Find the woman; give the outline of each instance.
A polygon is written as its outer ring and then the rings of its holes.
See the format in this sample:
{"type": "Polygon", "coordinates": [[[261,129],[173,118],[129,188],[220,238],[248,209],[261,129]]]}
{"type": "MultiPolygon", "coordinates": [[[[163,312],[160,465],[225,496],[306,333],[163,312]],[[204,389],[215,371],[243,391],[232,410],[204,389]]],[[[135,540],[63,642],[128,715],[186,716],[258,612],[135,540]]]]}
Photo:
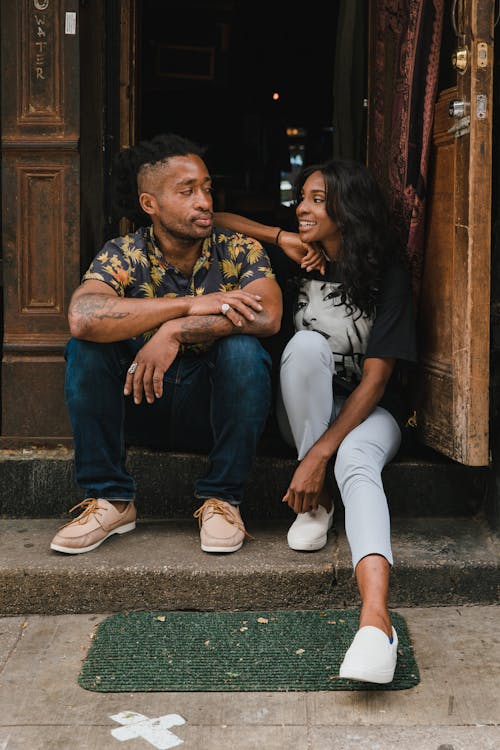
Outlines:
{"type": "Polygon", "coordinates": [[[381,191],[367,167],[355,162],[339,160],[304,168],[299,175],[295,187],[298,235],[227,213],[215,215],[216,224],[252,235],[260,241],[277,243],[302,269],[295,312],[295,332],[281,357],[278,420],[285,439],[290,434],[297,449],[299,463],[283,499],[298,514],[287,535],[289,547],[299,550],[317,550],[324,546],[332,523],[333,505],[326,478],[330,460],[334,461],[334,473],[345,509],[346,532],[362,604],[358,631],[340,667],[340,677],[379,683],[391,683],[396,665],[398,638],[391,622],[387,601],[392,558],[389,511],[381,477],[382,468],[394,457],[401,443],[402,404],[397,387],[397,373],[402,363],[416,360],[415,328],[409,276],[390,227],[387,208],[381,191]]]}

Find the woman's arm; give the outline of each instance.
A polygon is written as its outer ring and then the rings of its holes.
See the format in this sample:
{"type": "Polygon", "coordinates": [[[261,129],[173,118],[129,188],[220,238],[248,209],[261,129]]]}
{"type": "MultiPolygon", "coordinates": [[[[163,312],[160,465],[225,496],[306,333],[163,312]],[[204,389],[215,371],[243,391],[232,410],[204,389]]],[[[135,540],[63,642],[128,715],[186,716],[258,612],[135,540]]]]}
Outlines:
{"type": "Polygon", "coordinates": [[[289,258],[307,271],[317,269],[324,273],[325,265],[325,259],[321,250],[309,244],[303,243],[297,233],[282,229],[278,226],[266,225],[240,215],[224,212],[215,212],[214,217],[215,225],[237,232],[245,234],[261,242],[278,245],[289,258]]]}
{"type": "Polygon", "coordinates": [[[318,504],[318,496],[323,486],[328,462],[335,453],[346,436],[365,419],[369,416],[382,397],[395,365],[395,359],[383,358],[369,358],[364,361],[362,378],[359,384],[350,395],[335,420],[311,448],[301,461],[294,474],[288,489],[283,499],[297,514],[316,509],[318,504]]]}
{"type": "Polygon", "coordinates": [[[214,224],[233,231],[245,234],[258,240],[258,241],[270,244],[276,244],[277,237],[281,230],[280,226],[270,226],[236,214],[224,212],[216,212],[214,215],[214,224]]]}

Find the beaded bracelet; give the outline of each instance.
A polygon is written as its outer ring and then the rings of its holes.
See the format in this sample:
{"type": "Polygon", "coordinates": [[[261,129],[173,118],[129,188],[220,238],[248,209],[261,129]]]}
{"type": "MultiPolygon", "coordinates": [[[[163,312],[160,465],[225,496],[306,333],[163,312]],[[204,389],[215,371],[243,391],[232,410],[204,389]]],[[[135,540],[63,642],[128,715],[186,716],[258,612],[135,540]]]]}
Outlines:
{"type": "Polygon", "coordinates": [[[281,227],[277,233],[274,243],[276,245],[278,245],[278,242],[280,235],[284,230],[281,227]]]}

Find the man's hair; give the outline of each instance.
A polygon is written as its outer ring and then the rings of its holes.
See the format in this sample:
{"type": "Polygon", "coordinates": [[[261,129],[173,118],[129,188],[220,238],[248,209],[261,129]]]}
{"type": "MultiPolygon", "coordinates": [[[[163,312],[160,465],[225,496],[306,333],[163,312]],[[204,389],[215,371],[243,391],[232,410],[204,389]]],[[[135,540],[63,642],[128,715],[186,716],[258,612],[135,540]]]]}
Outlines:
{"type": "Polygon", "coordinates": [[[165,163],[173,157],[193,154],[203,158],[206,149],[189,139],[173,133],[158,134],[150,140],[145,140],[130,148],[121,151],[114,157],[112,176],[112,210],[114,219],[127,218],[138,225],[150,223],[150,217],[142,211],[138,198],[138,175],[165,163]]]}

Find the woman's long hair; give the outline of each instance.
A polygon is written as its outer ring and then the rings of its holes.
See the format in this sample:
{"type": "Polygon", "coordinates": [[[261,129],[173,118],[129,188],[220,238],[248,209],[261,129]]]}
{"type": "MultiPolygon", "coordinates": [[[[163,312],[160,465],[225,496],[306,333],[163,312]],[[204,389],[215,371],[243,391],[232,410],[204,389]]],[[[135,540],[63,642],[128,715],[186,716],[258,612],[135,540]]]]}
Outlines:
{"type": "Polygon", "coordinates": [[[389,219],[389,213],[385,197],[370,170],[359,162],[348,160],[332,160],[304,168],[299,174],[294,186],[294,198],[300,203],[303,185],[309,176],[318,171],[323,175],[326,189],[326,210],[331,219],[339,225],[341,234],[341,245],[336,260],[336,279],[340,282],[341,302],[347,304],[351,303],[369,316],[374,313],[383,272],[390,257],[401,256],[400,247],[389,219]]]}

